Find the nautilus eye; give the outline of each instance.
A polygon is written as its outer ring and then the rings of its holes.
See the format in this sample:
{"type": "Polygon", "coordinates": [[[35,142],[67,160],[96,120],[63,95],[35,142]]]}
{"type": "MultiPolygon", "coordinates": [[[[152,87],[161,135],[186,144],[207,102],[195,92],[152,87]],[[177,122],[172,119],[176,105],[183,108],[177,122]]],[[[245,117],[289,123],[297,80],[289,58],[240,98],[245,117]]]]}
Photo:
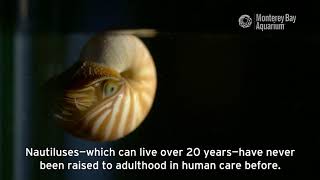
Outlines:
{"type": "Polygon", "coordinates": [[[99,34],[91,38],[85,45],[81,51],[79,61],[76,63],[65,72],[61,74],[57,81],[61,81],[62,92],[55,98],[54,103],[53,114],[58,123],[68,132],[78,137],[91,140],[106,141],[116,140],[127,135],[136,129],[147,116],[151,108],[155,96],[157,79],[155,66],[150,53],[145,45],[138,37],[128,34],[107,33],[99,34]]]}
{"type": "Polygon", "coordinates": [[[120,86],[120,84],[114,81],[111,80],[106,82],[105,81],[103,89],[104,97],[109,97],[113,95],[119,90],[120,86]]]}

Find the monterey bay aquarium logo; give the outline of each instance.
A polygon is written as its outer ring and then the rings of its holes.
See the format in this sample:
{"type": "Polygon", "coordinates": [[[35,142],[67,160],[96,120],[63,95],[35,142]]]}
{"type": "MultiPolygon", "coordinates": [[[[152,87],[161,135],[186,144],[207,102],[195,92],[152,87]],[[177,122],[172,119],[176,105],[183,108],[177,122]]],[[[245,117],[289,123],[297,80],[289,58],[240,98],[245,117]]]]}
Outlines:
{"type": "Polygon", "coordinates": [[[256,30],[262,31],[279,30],[285,30],[287,24],[292,23],[293,25],[296,21],[296,15],[286,14],[281,15],[263,14],[255,14],[252,19],[249,15],[245,14],[239,17],[238,22],[240,27],[244,28],[248,28],[252,26],[254,26],[255,31],[256,30]]]}
{"type": "Polygon", "coordinates": [[[251,26],[252,22],[252,20],[250,16],[245,14],[246,15],[241,15],[238,21],[239,21],[239,25],[243,28],[247,28],[251,26]]]}

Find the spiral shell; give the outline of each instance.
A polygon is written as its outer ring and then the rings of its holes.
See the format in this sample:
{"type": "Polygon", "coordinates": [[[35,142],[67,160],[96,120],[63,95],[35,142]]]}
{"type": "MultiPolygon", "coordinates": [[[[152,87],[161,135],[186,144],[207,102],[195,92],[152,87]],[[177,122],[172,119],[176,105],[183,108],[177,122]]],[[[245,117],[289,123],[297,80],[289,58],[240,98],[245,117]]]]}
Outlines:
{"type": "Polygon", "coordinates": [[[61,97],[58,98],[57,105],[54,115],[60,124],[69,132],[75,136],[91,140],[106,141],[116,140],[125,136],[137,128],[146,117],[152,105],[155,96],[157,79],[155,66],[152,58],[148,50],[141,40],[134,35],[126,34],[102,33],[95,36],[88,41],[82,50],[79,61],[67,71],[66,80],[61,97]]]}

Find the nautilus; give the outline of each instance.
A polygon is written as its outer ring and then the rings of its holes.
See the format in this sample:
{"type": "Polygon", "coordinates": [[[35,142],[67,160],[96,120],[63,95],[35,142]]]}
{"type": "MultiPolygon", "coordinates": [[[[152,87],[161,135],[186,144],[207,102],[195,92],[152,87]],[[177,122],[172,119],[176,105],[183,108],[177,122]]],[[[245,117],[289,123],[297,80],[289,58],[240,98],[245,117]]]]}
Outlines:
{"type": "Polygon", "coordinates": [[[62,90],[58,97],[55,98],[55,105],[53,112],[53,116],[57,121],[65,130],[73,135],[87,140],[106,141],[111,141],[119,139],[129,134],[137,128],[147,116],[152,106],[155,96],[157,83],[156,68],[151,54],[142,40],[133,34],[125,33],[103,32],[94,36],[86,42],[80,53],[79,59],[74,65],[64,72],[60,79],[62,86],[62,90]]]}

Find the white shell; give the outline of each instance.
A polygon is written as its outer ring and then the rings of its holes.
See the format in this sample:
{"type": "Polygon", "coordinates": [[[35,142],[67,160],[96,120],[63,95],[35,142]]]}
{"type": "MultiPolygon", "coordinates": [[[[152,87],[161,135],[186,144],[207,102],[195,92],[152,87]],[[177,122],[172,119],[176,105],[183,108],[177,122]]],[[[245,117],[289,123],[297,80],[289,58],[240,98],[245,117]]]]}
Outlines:
{"type": "Polygon", "coordinates": [[[152,58],[148,50],[141,40],[133,35],[127,34],[123,35],[110,33],[101,33],[89,40],[81,52],[80,59],[82,66],[71,74],[71,84],[76,84],[77,86],[65,87],[63,97],[59,102],[59,107],[55,114],[56,117],[66,130],[76,136],[87,139],[103,141],[109,141],[118,139],[124,137],[138,127],[147,115],[152,105],[155,96],[157,79],[155,66],[152,58]],[[101,96],[103,89],[99,83],[106,80],[114,80],[118,83],[122,84],[117,93],[110,97],[105,98],[101,96]]]}

